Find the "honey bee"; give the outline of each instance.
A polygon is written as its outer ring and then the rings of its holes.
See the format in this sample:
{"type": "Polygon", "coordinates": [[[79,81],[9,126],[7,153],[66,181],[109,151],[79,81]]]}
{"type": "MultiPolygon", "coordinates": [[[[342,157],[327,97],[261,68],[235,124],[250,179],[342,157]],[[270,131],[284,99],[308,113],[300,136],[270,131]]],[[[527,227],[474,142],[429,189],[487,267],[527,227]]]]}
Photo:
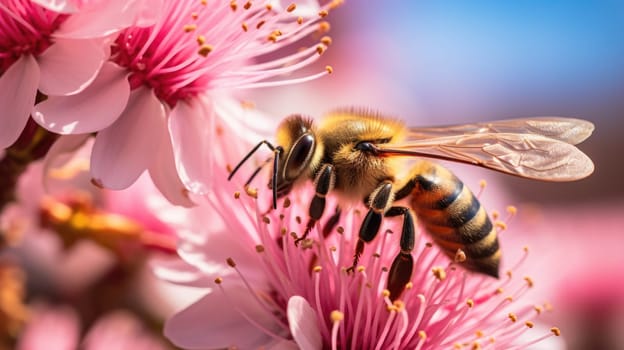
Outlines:
{"type": "MultiPolygon", "coordinates": [[[[257,144],[230,173],[229,180],[250,156],[264,144],[274,152],[272,175],[269,187],[272,191],[274,209],[278,198],[283,197],[299,184],[312,180],[316,191],[309,207],[309,217],[305,232],[296,242],[303,240],[324,214],[327,194],[337,194],[340,203],[364,201],[368,211],[360,227],[351,272],[356,267],[366,244],[376,237],[384,217],[402,217],[400,249],[389,270],[387,285],[392,300],[398,298],[411,278],[413,267],[412,251],[415,243],[415,218],[419,219],[422,225],[445,254],[451,258],[462,256],[462,266],[470,270],[498,278],[501,254],[496,230],[485,210],[472,192],[451,172],[439,164],[423,159],[430,158],[459,162],[487,168],[522,177],[556,182],[577,180],[590,175],[594,168],[592,161],[575,146],[590,136],[594,128],[592,123],[578,119],[551,117],[516,119],[461,125],[422,128],[408,127],[400,120],[386,117],[371,111],[350,109],[330,113],[316,125],[311,118],[295,115],[285,118],[277,127],[276,146],[265,140],[257,144]]],[[[340,211],[339,207],[330,219],[325,232],[338,222],[340,211]]],[[[259,171],[260,166],[249,180],[247,186],[259,171]]]]}

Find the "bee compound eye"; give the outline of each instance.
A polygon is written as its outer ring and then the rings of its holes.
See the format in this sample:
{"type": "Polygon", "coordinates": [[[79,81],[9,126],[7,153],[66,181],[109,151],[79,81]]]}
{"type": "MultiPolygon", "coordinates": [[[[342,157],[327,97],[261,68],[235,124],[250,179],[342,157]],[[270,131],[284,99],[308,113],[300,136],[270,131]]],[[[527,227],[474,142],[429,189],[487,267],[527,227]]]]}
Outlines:
{"type": "Polygon", "coordinates": [[[306,133],[299,138],[294,144],[289,153],[285,163],[285,177],[288,181],[298,177],[309,163],[315,148],[315,139],[312,134],[306,133]]]}

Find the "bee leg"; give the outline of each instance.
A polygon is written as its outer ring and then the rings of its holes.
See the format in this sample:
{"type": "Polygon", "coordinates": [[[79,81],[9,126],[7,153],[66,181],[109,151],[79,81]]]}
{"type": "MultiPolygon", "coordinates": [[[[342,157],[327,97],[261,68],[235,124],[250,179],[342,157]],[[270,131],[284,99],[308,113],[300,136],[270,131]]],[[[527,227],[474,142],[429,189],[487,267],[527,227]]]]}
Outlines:
{"type": "Polygon", "coordinates": [[[327,237],[336,226],[340,219],[341,213],[342,212],[340,207],[336,206],[334,214],[328,219],[324,226],[322,230],[322,234],[324,238],[327,237]]]}
{"type": "Polygon", "coordinates": [[[414,215],[409,208],[400,206],[391,207],[384,216],[389,217],[403,215],[403,221],[400,242],[400,251],[394,260],[390,269],[388,276],[387,288],[390,292],[390,298],[393,302],[400,296],[408,282],[410,281],[413,269],[413,258],[411,254],[415,244],[415,228],[414,215]]]}
{"type": "Polygon", "coordinates": [[[315,194],[311,202],[309,209],[309,219],[304,234],[295,240],[295,245],[305,239],[318,220],[321,218],[325,209],[326,201],[326,194],[333,189],[335,182],[335,175],[333,166],[330,164],[323,164],[315,177],[315,194]]]}
{"type": "Polygon", "coordinates": [[[346,270],[349,272],[353,272],[359,261],[359,259],[364,249],[364,244],[373,240],[379,232],[384,212],[393,199],[392,198],[392,183],[389,179],[380,184],[370,196],[369,208],[370,208],[360,228],[358,241],[356,246],[356,250],[352,266],[346,270]]]}

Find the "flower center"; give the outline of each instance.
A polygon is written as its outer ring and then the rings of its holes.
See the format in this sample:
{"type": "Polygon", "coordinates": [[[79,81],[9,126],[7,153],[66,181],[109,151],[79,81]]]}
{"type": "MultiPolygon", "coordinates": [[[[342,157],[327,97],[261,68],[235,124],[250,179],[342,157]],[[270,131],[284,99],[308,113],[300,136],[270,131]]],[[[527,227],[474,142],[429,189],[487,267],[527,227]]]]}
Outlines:
{"type": "Polygon", "coordinates": [[[128,70],[131,87],[147,86],[153,89],[157,97],[173,108],[177,102],[214,88],[239,87],[250,87],[253,83],[296,70],[316,59],[326,48],[329,41],[327,37],[318,44],[298,53],[276,59],[267,55],[318,30],[313,24],[326,15],[326,11],[307,20],[293,15],[291,7],[278,12],[269,4],[262,5],[249,2],[239,5],[234,1],[230,2],[186,1],[166,0],[161,17],[153,27],[132,27],[125,30],[119,35],[112,47],[112,61],[128,70]]]}
{"type": "Polygon", "coordinates": [[[0,2],[0,47],[0,74],[4,71],[23,55],[29,55],[38,56],[48,48],[53,42],[51,35],[67,17],[67,15],[60,14],[46,9],[29,0],[9,0],[0,2]]]}

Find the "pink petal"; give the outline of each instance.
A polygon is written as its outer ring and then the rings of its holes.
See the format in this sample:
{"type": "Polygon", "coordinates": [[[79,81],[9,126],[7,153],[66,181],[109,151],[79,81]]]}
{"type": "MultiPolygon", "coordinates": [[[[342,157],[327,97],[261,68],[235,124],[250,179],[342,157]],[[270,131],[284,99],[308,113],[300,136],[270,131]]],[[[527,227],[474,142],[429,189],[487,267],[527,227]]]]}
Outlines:
{"type": "MultiPolygon", "coordinates": [[[[65,178],[60,178],[55,173],[60,168],[64,167],[78,156],[76,151],[83,147],[87,141],[92,136],[89,134],[81,134],[77,135],[69,135],[61,136],[51,147],[45,157],[43,165],[43,181],[44,187],[49,194],[61,193],[69,187],[76,186],[75,182],[65,178]]],[[[75,177],[79,177],[79,173],[81,169],[76,169],[75,177]]],[[[88,166],[85,170],[88,175],[88,166]]],[[[76,178],[74,180],[81,181],[76,178]]]]}
{"type": "Polygon", "coordinates": [[[214,117],[212,109],[207,100],[195,99],[189,102],[183,101],[178,103],[171,113],[169,120],[169,127],[177,169],[183,183],[189,190],[197,194],[206,194],[210,188],[210,180],[212,176],[212,163],[214,148],[213,128],[214,117]]]}
{"type": "Polygon", "coordinates": [[[91,157],[91,173],[95,182],[109,189],[124,189],[131,185],[152,162],[157,141],[152,135],[161,133],[162,120],[166,117],[164,107],[149,88],[141,87],[131,93],[127,106],[115,123],[97,134],[91,157]]]}
{"type": "Polygon", "coordinates": [[[167,348],[158,339],[155,335],[148,331],[140,321],[128,311],[118,310],[109,313],[98,319],[94,326],[90,329],[81,348],[87,350],[131,349],[134,350],[163,350],[167,348]]]}
{"type": "Polygon", "coordinates": [[[280,341],[275,341],[269,344],[264,347],[268,350],[299,350],[300,348],[295,342],[288,340],[278,340],[280,341]]]}
{"type": "Polygon", "coordinates": [[[107,0],[105,1],[95,1],[87,3],[78,12],[67,18],[55,33],[55,37],[74,38],[74,39],[103,37],[115,33],[132,25],[145,26],[153,24],[160,13],[161,5],[161,0],[107,0]]]}
{"type": "Polygon", "coordinates": [[[105,60],[108,52],[108,48],[105,44],[104,40],[88,40],[56,39],[54,44],[39,56],[38,60],[41,71],[39,90],[48,95],[64,95],[73,94],[83,90],[93,81],[105,60]]]}
{"type": "Polygon", "coordinates": [[[73,350],[77,348],[80,329],[78,316],[75,311],[67,307],[58,307],[54,309],[44,309],[38,312],[34,313],[32,318],[22,334],[16,347],[19,350],[37,350],[41,349],[58,350],[73,350]]]}
{"type": "Polygon", "coordinates": [[[150,260],[151,271],[160,279],[173,284],[199,288],[209,288],[214,286],[214,280],[215,276],[208,276],[202,271],[193,267],[186,262],[180,259],[169,259],[155,257],[150,260]]]}
{"type": "Polygon", "coordinates": [[[154,161],[149,167],[149,174],[154,184],[168,201],[176,205],[187,207],[191,207],[195,205],[188,195],[186,188],[179,178],[176,167],[170,138],[166,130],[163,119],[163,124],[162,129],[164,132],[159,136],[154,135],[155,139],[159,140],[154,161]]]}
{"type": "Polygon", "coordinates": [[[287,311],[287,316],[292,336],[299,347],[304,350],[314,350],[322,348],[322,339],[315,312],[306,300],[302,296],[294,295],[288,300],[287,311]]]}
{"type": "Polygon", "coordinates": [[[258,109],[245,107],[239,100],[234,99],[229,96],[220,93],[218,94],[212,94],[212,98],[214,109],[219,121],[227,125],[231,130],[235,130],[238,138],[250,145],[254,145],[264,138],[270,138],[274,135],[276,126],[279,122],[279,118],[270,116],[259,111],[258,109]]]}
{"type": "Polygon", "coordinates": [[[26,55],[21,57],[8,68],[0,78],[0,122],[0,148],[6,148],[16,141],[26,125],[34,104],[39,83],[40,73],[39,67],[35,59],[31,55],[26,55]]]}
{"type": "Polygon", "coordinates": [[[126,106],[130,93],[130,87],[126,77],[126,72],[113,63],[105,63],[94,81],[85,89],[77,94],[69,96],[51,96],[46,100],[36,105],[33,114],[33,119],[45,128],[53,132],[64,134],[78,134],[95,132],[110,126],[120,115],[126,106]]]}
{"type": "Polygon", "coordinates": [[[241,349],[253,349],[258,348],[270,342],[271,338],[244,318],[238,310],[243,310],[252,320],[274,332],[278,331],[279,326],[270,314],[263,309],[253,298],[250,291],[241,286],[234,286],[224,291],[216,290],[197,301],[173,316],[166,323],[164,329],[164,335],[177,346],[187,349],[219,349],[235,347],[241,349]]]}
{"type": "Polygon", "coordinates": [[[67,0],[31,0],[32,2],[37,4],[43,7],[55,12],[68,14],[76,12],[79,9],[75,1],[67,0]]]}

